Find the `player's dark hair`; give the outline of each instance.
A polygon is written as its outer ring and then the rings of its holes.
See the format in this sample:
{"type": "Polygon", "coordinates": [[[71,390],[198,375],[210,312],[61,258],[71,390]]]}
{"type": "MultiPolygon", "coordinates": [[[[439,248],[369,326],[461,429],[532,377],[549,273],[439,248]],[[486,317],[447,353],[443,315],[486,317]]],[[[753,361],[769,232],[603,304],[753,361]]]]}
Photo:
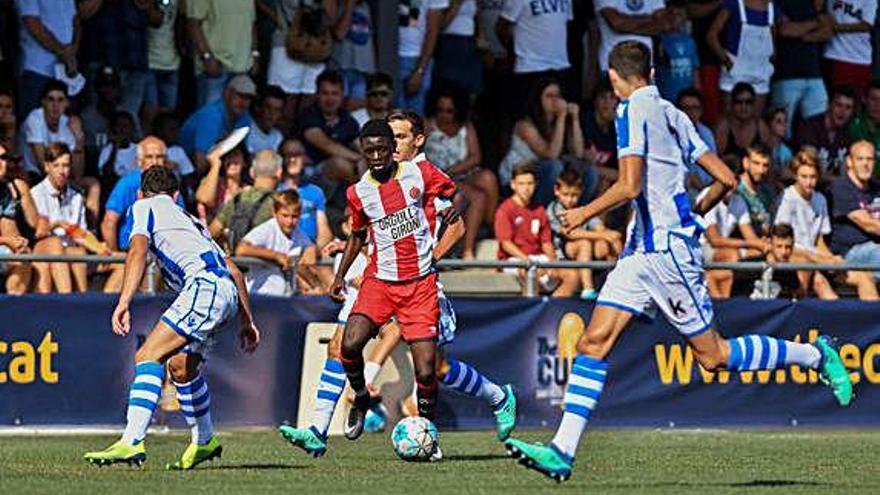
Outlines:
{"type": "Polygon", "coordinates": [[[153,196],[161,194],[173,195],[179,188],[179,183],[175,174],[169,168],[162,166],[154,166],[149,168],[142,173],[140,188],[145,196],[153,196]]]}
{"type": "Polygon", "coordinates": [[[567,168],[556,178],[556,185],[560,187],[572,187],[580,189],[583,187],[582,175],[572,168],[567,168]]]}
{"type": "Polygon", "coordinates": [[[62,93],[67,97],[67,88],[66,84],[61,81],[53,79],[47,83],[43,90],[41,94],[41,100],[46,98],[50,92],[54,91],[58,91],[62,93]]]}
{"type": "Polygon", "coordinates": [[[644,44],[637,41],[630,40],[621,42],[614,46],[609,56],[609,68],[614,69],[617,74],[624,79],[632,77],[638,77],[648,81],[650,80],[651,66],[651,53],[648,47],[644,44]]]}
{"type": "Polygon", "coordinates": [[[421,115],[414,111],[410,110],[399,110],[391,113],[386,117],[386,121],[389,123],[394,121],[405,120],[410,122],[413,135],[423,135],[425,132],[425,127],[424,120],[421,115]]]}
{"type": "Polygon", "coordinates": [[[360,137],[361,139],[371,137],[383,137],[387,139],[393,144],[395,141],[393,132],[388,122],[382,119],[372,119],[365,123],[361,130],[360,137]]]}
{"type": "Polygon", "coordinates": [[[336,85],[343,86],[343,80],[341,75],[338,71],[331,69],[327,69],[319,74],[315,81],[316,87],[320,87],[321,84],[326,83],[336,85]]]}
{"type": "Polygon", "coordinates": [[[512,180],[521,175],[532,175],[536,182],[538,179],[536,167],[534,163],[530,162],[524,162],[515,165],[512,172],[511,176],[511,180],[512,180]]]}
{"type": "Polygon", "coordinates": [[[770,236],[777,238],[794,238],[794,231],[791,225],[783,223],[773,225],[770,229],[770,236]]]}
{"type": "Polygon", "coordinates": [[[273,208],[276,212],[282,208],[299,205],[300,203],[300,195],[296,189],[289,189],[284,191],[274,193],[272,197],[273,204],[273,208]]]}

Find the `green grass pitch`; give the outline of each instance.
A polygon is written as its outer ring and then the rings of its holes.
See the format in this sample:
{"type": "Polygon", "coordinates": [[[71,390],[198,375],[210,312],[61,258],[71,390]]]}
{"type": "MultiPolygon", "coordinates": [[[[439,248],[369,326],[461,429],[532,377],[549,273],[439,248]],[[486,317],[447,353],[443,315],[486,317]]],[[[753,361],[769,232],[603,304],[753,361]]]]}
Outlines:
{"type": "MultiPolygon", "coordinates": [[[[782,430],[725,430],[699,431],[677,430],[591,430],[582,443],[572,479],[561,486],[511,461],[491,431],[440,433],[445,460],[432,464],[406,463],[395,458],[387,434],[366,434],[357,443],[333,437],[326,457],[314,459],[289,446],[274,431],[222,432],[223,458],[186,473],[165,471],[165,464],[176,459],[188,440],[188,432],[154,435],[147,439],[148,462],[140,469],[120,465],[104,468],[89,466],[81,458],[83,451],[104,448],[116,439],[109,436],[0,436],[0,494],[99,494],[142,495],[158,493],[179,494],[322,494],[407,493],[412,495],[500,493],[507,494],[565,493],[662,494],[702,493],[723,494],[880,493],[880,463],[876,462],[880,444],[880,431],[790,429],[782,430]]],[[[525,440],[548,440],[550,431],[519,431],[525,440]]]]}

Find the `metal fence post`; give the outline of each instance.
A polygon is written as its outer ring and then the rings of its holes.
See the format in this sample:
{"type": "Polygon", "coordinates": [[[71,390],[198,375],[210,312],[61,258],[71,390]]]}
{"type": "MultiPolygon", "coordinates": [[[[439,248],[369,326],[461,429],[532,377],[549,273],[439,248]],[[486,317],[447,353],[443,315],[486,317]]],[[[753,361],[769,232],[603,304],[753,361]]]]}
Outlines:
{"type": "Polygon", "coordinates": [[[762,297],[765,299],[772,299],[771,284],[773,277],[773,269],[772,265],[764,263],[766,264],[762,270],[762,297]]]}
{"type": "Polygon", "coordinates": [[[289,269],[287,275],[288,296],[292,296],[296,295],[298,287],[297,275],[298,271],[298,265],[300,258],[299,254],[294,256],[290,256],[290,262],[289,269]]]}
{"type": "Polygon", "coordinates": [[[538,268],[532,260],[529,260],[527,265],[526,282],[526,297],[534,298],[538,296],[537,284],[538,282],[537,278],[538,268]]]}

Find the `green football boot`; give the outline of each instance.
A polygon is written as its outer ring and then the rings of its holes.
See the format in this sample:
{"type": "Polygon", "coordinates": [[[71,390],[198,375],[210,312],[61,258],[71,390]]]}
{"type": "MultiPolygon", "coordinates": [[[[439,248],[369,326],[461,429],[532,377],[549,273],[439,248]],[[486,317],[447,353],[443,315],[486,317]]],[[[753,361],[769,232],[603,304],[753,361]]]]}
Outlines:
{"type": "Polygon", "coordinates": [[[848,372],[841,360],[839,354],[830,337],[826,336],[820,336],[813,344],[820,352],[822,356],[820,370],[820,380],[831,388],[836,399],[841,406],[847,406],[851,403],[853,396],[852,383],[848,372]]]}
{"type": "Polygon", "coordinates": [[[288,425],[284,425],[279,428],[279,433],[291,444],[300,448],[310,455],[316,458],[323,456],[326,452],[326,440],[313,427],[307,428],[294,428],[288,425]]]}
{"type": "Polygon", "coordinates": [[[500,441],[506,441],[516,426],[517,416],[517,400],[511,385],[508,384],[503,387],[505,394],[504,400],[495,408],[494,413],[496,417],[497,429],[497,436],[500,441]]]}
{"type": "Polygon", "coordinates": [[[136,445],[131,445],[120,440],[103,451],[88,452],[83,455],[84,459],[91,464],[102,467],[118,463],[125,463],[131,466],[140,467],[146,460],[146,456],[144,442],[141,442],[136,445]]]}
{"type": "Polygon", "coordinates": [[[183,453],[179,461],[172,464],[167,464],[165,469],[172,470],[189,470],[204,462],[217,458],[221,458],[223,449],[216,437],[217,436],[213,436],[206,445],[199,445],[195,443],[190,443],[183,453]]]}
{"type": "Polygon", "coordinates": [[[518,462],[527,468],[537,471],[558,482],[566,481],[571,477],[572,461],[568,459],[560,451],[552,446],[546,446],[539,443],[531,444],[512,438],[505,442],[508,453],[511,457],[518,459],[518,462]]]}

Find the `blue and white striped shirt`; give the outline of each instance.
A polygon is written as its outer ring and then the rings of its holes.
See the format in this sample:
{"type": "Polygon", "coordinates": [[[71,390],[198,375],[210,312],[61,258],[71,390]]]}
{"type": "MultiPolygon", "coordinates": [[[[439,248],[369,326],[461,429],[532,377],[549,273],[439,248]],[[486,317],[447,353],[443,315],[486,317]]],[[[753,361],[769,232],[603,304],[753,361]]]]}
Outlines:
{"type": "Polygon", "coordinates": [[[709,150],[688,117],[669,102],[661,98],[656,86],[645,86],[632,93],[629,99],[623,101],[618,105],[616,121],[618,160],[631,155],[645,159],[640,193],[633,203],[634,216],[628,227],[626,253],[636,251],[651,252],[668,250],[668,234],[675,233],[689,237],[696,237],[702,230],[702,219],[692,211],[685,185],[690,165],[709,150]]]}

